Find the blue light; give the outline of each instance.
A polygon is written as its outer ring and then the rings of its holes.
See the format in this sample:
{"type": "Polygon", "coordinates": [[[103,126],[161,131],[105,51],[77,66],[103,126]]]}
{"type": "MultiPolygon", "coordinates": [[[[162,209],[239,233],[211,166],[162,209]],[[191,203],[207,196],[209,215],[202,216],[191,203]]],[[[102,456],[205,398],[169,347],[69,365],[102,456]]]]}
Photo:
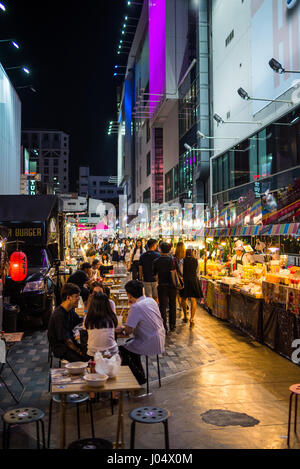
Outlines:
{"type": "Polygon", "coordinates": [[[115,65],[114,68],[117,69],[118,67],[118,65],[115,65]]]}
{"type": "Polygon", "coordinates": [[[3,3],[0,3],[0,9],[3,9],[1,10],[6,11],[6,8],[3,3]]]}
{"type": "Polygon", "coordinates": [[[24,67],[22,69],[25,73],[30,74],[30,70],[29,72],[28,68],[24,67]]]}
{"type": "Polygon", "coordinates": [[[14,41],[12,41],[12,45],[16,48],[19,49],[20,48],[18,44],[14,41]]]}
{"type": "Polygon", "coordinates": [[[117,76],[117,73],[115,71],[114,76],[117,76]]]}

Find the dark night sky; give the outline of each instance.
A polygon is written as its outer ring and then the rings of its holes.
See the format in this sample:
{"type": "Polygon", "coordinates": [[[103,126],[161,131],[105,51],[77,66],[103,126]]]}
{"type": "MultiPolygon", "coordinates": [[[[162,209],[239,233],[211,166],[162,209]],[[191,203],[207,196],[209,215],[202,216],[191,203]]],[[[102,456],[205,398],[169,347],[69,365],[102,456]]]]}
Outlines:
{"type": "Polygon", "coordinates": [[[70,134],[70,189],[75,191],[75,181],[78,177],[78,164],[90,164],[92,175],[117,175],[117,136],[107,136],[108,122],[116,119],[116,83],[121,83],[121,79],[113,79],[113,68],[116,63],[124,64],[125,55],[116,55],[117,45],[120,39],[124,15],[136,16],[135,7],[127,7],[125,0],[58,0],[0,0],[7,6],[7,12],[0,15],[0,39],[13,38],[23,46],[19,52],[8,44],[0,45],[0,60],[3,66],[28,65],[32,71],[32,76],[27,76],[20,71],[12,71],[8,73],[15,87],[32,83],[39,93],[33,93],[28,89],[18,90],[22,103],[22,128],[45,128],[61,130],[70,134]]]}

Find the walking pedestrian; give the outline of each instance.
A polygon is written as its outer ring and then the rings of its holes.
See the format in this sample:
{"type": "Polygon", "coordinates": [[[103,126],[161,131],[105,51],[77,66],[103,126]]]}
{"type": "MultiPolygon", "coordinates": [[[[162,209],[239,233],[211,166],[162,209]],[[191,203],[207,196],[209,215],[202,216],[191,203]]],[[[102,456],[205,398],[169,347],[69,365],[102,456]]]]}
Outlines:
{"type": "Polygon", "coordinates": [[[184,315],[183,321],[186,323],[188,322],[187,313],[187,299],[190,299],[191,304],[191,308],[190,327],[193,328],[195,324],[194,319],[196,311],[197,305],[197,299],[202,298],[202,295],[200,283],[198,276],[199,269],[198,260],[195,258],[193,249],[186,249],[186,256],[183,263],[183,275],[184,287],[182,297],[182,304],[184,315]]]}
{"type": "MultiPolygon", "coordinates": [[[[181,276],[183,276],[183,262],[186,255],[186,249],[183,241],[179,241],[177,244],[175,252],[175,256],[178,263],[179,269],[181,276]]],[[[183,290],[179,290],[177,297],[180,308],[180,312],[181,311],[183,310],[182,301],[183,290]]]]}
{"type": "Polygon", "coordinates": [[[154,260],[159,258],[160,254],[157,251],[158,242],[154,239],[150,239],[147,244],[149,249],[143,254],[142,254],[140,258],[139,273],[140,280],[143,281],[144,288],[145,292],[145,296],[153,298],[158,303],[158,297],[157,282],[153,273],[153,264],[154,260]]]}
{"type": "Polygon", "coordinates": [[[132,273],[132,279],[134,280],[138,280],[139,274],[139,264],[141,255],[145,252],[145,251],[142,246],[142,240],[138,239],[131,253],[131,259],[130,270],[132,273]]]}
{"type": "Polygon", "coordinates": [[[153,272],[156,277],[157,275],[158,283],[158,291],[159,307],[166,331],[167,331],[167,307],[169,304],[169,329],[172,333],[176,328],[176,303],[177,289],[172,283],[171,272],[176,270],[179,276],[180,274],[179,267],[176,258],[169,255],[171,248],[170,244],[162,241],[160,248],[161,253],[160,257],[153,262],[153,272]]]}

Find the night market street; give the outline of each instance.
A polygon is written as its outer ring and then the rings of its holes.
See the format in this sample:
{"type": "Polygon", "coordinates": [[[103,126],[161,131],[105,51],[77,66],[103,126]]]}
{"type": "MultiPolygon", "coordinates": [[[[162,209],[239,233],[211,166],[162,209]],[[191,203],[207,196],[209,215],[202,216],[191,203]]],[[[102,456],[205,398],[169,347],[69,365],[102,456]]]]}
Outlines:
{"type": "MultiPolygon", "coordinates": [[[[151,384],[150,388],[151,396],[125,398],[125,446],[129,448],[130,422],[128,415],[129,411],[137,406],[157,405],[169,409],[171,413],[169,421],[170,449],[189,449],[193,448],[212,449],[286,449],[289,390],[290,384],[300,382],[300,370],[298,366],[249,338],[228,324],[209,315],[206,311],[198,307],[195,328],[191,331],[187,325],[180,325],[175,333],[167,338],[166,352],[161,359],[162,388],[158,388],[156,361],[150,367],[151,384]],[[236,426],[219,426],[205,423],[200,415],[212,409],[220,409],[247,414],[260,422],[256,425],[248,427],[236,426]]],[[[49,403],[49,395],[47,391],[49,365],[47,361],[48,349],[45,332],[36,332],[27,336],[14,350],[15,367],[26,386],[21,405],[36,406],[47,411],[49,403]],[[25,361],[24,351],[29,351],[25,361]]],[[[111,417],[109,400],[96,403],[94,413],[96,436],[113,441],[115,437],[116,415],[111,417]]],[[[136,430],[136,449],[164,448],[163,428],[157,426],[147,427],[147,433],[141,424],[136,430]]],[[[11,444],[11,448],[36,448],[35,427],[25,426],[14,429],[11,444]]],[[[75,411],[70,408],[67,412],[67,444],[76,439],[76,424],[75,411]]],[[[90,434],[89,418],[84,405],[81,411],[81,428],[82,438],[88,438],[90,434]]],[[[53,416],[53,429],[51,439],[51,448],[58,448],[58,411],[56,407],[53,416]]],[[[13,406],[2,386],[0,392],[1,406],[13,406]]],[[[295,438],[292,431],[291,448],[300,448],[299,438],[295,438]]]]}
{"type": "MultiPolygon", "coordinates": [[[[227,456],[232,464],[240,454],[243,465],[255,459],[294,455],[300,444],[300,197],[300,0],[120,0],[100,1],[0,0],[0,450],[0,455],[15,458],[30,450],[30,459],[66,459],[69,468],[70,450],[96,450],[97,463],[104,466],[115,464],[141,468],[168,464],[195,465],[207,453],[210,467],[218,457],[223,467],[227,456]]],[[[76,466],[88,457],[81,451],[76,466]]]]}

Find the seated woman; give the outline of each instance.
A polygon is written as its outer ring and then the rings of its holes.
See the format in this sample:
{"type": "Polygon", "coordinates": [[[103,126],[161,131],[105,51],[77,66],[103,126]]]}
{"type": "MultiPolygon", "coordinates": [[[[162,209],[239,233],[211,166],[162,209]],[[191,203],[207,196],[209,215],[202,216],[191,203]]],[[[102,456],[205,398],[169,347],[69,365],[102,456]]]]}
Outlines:
{"type": "Polygon", "coordinates": [[[94,279],[95,282],[99,282],[101,280],[100,271],[100,263],[99,259],[94,259],[91,265],[92,266],[91,273],[91,278],[94,279]]]}
{"type": "Polygon", "coordinates": [[[113,313],[116,313],[116,306],[114,301],[110,299],[110,291],[109,287],[106,286],[99,282],[95,282],[92,286],[91,293],[92,295],[98,293],[104,293],[108,297],[113,313]]]}
{"type": "Polygon", "coordinates": [[[115,338],[115,329],[118,324],[117,317],[113,312],[108,299],[104,293],[97,292],[92,294],[89,300],[87,314],[84,322],[84,326],[87,331],[88,336],[87,341],[87,356],[94,356],[96,352],[108,352],[112,355],[118,353],[118,347],[115,338]]]}

